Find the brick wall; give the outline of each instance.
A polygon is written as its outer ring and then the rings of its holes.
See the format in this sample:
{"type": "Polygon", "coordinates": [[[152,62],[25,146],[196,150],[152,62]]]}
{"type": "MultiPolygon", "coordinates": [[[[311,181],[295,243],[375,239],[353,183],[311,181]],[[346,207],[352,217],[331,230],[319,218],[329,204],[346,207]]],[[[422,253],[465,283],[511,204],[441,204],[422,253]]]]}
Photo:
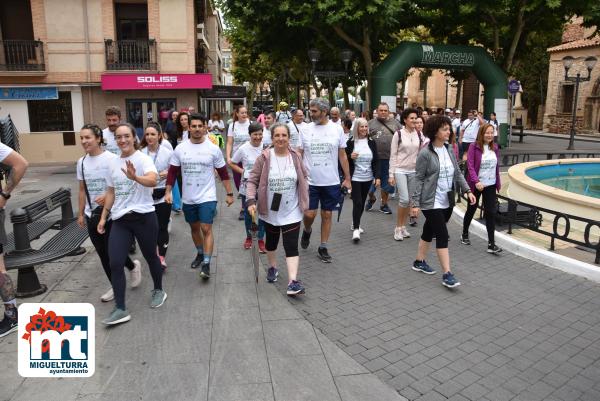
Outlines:
{"type": "MultiPolygon", "coordinates": [[[[550,115],[546,115],[546,121],[544,125],[544,129],[549,132],[554,133],[569,133],[571,128],[572,120],[572,114],[568,113],[560,113],[562,114],[550,115]]],[[[583,116],[577,116],[576,121],[576,131],[578,132],[583,129],[583,116]]]]}

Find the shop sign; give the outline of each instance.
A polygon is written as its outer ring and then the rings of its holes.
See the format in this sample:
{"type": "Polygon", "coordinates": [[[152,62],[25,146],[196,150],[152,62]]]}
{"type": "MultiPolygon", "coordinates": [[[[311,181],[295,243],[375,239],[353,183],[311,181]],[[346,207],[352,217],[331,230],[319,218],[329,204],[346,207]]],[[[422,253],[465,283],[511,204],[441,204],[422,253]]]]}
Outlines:
{"type": "Polygon", "coordinates": [[[103,74],[101,77],[101,84],[102,90],[110,91],[117,90],[155,90],[178,89],[208,89],[212,88],[212,74],[103,74]]]}
{"type": "Polygon", "coordinates": [[[9,88],[0,88],[0,100],[47,100],[58,99],[58,87],[11,87],[9,88]]]}
{"type": "Polygon", "coordinates": [[[246,88],[243,86],[233,86],[219,85],[215,85],[210,89],[200,91],[200,97],[207,99],[241,99],[246,97],[246,88]]]}

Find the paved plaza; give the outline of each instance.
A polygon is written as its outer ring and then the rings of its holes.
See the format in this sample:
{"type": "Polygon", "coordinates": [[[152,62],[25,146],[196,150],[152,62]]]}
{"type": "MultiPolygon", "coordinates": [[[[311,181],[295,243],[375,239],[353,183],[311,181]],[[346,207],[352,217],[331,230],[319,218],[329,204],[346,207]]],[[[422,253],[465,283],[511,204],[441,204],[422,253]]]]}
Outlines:
{"type": "MultiPolygon", "coordinates": [[[[222,201],[215,226],[216,248],[211,281],[203,284],[189,267],[194,251],[183,216],[175,216],[164,281],[168,299],[158,311],[149,309],[151,281],[146,268],[142,287],[126,292],[132,321],[109,330],[97,325],[96,375],[88,379],[23,379],[17,374],[16,334],[0,339],[0,355],[4,369],[0,383],[0,400],[167,400],[352,400],[495,401],[510,400],[533,401],[600,400],[600,285],[505,252],[499,256],[487,255],[484,241],[473,236],[471,246],[460,245],[458,224],[449,223],[451,264],[462,286],[452,292],[441,286],[441,273],[429,277],[411,270],[421,226],[411,229],[412,237],[399,243],[392,239],[395,217],[371,211],[363,216],[364,233],[360,244],[352,244],[350,227],[351,203],[347,202],[339,223],[335,223],[329,247],[334,263],[324,265],[316,256],[320,228],[317,220],[309,249],[300,251],[300,277],[307,289],[307,295],[293,299],[285,297],[286,269],[275,286],[264,283],[264,271],[258,286],[254,285],[249,252],[242,249],[243,223],[237,220],[238,203],[228,209],[222,201]]],[[[96,318],[101,320],[113,307],[98,300],[108,285],[94,251],[37,268],[40,280],[50,287],[46,294],[20,302],[91,302],[96,308],[96,318]]],[[[61,186],[75,187],[73,167],[32,168],[10,207],[30,202],[61,186]]],[[[527,137],[522,147],[562,146],[566,141],[527,137]]],[[[600,149],[600,143],[577,143],[578,148],[600,149]]],[[[433,249],[428,262],[440,270],[433,249]]],[[[280,249],[280,267],[284,266],[283,253],[280,249]]]]}

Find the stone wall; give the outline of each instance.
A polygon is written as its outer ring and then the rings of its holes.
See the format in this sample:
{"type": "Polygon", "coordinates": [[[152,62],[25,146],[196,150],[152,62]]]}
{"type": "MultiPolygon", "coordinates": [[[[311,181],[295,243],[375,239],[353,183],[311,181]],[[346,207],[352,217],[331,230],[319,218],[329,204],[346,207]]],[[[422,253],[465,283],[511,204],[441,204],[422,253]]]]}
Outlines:
{"type": "MultiPolygon", "coordinates": [[[[562,133],[567,134],[570,132],[572,120],[572,114],[568,113],[561,113],[554,115],[546,115],[544,130],[548,132],[555,133],[562,133]]],[[[576,131],[578,132],[583,129],[583,116],[577,116],[576,121],[576,131]]]]}

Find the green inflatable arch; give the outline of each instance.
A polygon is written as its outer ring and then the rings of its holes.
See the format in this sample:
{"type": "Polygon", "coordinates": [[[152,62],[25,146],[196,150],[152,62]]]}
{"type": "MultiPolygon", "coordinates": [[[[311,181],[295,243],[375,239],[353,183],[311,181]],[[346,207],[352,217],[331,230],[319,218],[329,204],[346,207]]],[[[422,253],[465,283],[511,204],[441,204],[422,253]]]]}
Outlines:
{"type": "Polygon", "coordinates": [[[484,114],[487,119],[492,111],[496,112],[500,125],[499,140],[502,145],[506,145],[508,129],[508,107],[507,78],[505,74],[482,47],[447,45],[438,45],[414,42],[403,42],[398,46],[373,70],[371,86],[372,90],[371,103],[371,109],[375,109],[382,100],[382,97],[391,96],[396,97],[396,82],[402,80],[407,72],[412,67],[421,67],[443,69],[471,69],[477,78],[484,86],[484,114]]]}

